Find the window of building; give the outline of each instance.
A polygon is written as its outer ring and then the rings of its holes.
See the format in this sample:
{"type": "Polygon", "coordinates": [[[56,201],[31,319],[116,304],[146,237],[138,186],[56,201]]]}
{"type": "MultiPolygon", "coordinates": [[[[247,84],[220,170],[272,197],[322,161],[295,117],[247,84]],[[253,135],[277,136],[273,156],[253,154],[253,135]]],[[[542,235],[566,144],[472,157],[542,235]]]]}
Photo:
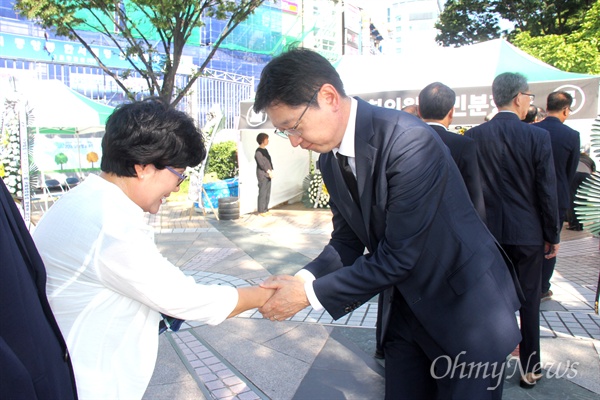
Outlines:
{"type": "Polygon", "coordinates": [[[430,20],[434,19],[434,13],[432,12],[423,12],[419,13],[411,13],[409,16],[409,20],[412,21],[426,20],[430,20]]]}

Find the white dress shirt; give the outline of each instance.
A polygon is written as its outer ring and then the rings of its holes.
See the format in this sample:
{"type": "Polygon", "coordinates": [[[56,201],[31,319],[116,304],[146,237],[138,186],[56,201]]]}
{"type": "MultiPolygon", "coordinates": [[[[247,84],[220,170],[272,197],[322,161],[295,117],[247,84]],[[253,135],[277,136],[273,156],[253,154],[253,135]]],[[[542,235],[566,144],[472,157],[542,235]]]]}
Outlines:
{"type": "MultiPolygon", "coordinates": [[[[337,158],[338,152],[348,158],[348,164],[356,178],[355,149],[355,132],[357,112],[357,100],[351,97],[351,107],[348,121],[345,132],[339,147],[332,149],[337,158]]],[[[295,274],[305,280],[304,286],[308,301],[315,311],[321,311],[323,307],[316,295],[313,286],[314,276],[309,270],[302,269],[295,274]]]]}
{"type": "Polygon", "coordinates": [[[238,303],[236,288],[216,285],[200,285],[161,255],[154,242],[153,230],[145,223],[143,210],[129,199],[118,186],[91,174],[84,182],[64,195],[43,217],[34,231],[33,237],[47,269],[47,295],[71,355],[79,399],[141,399],[153,373],[158,349],[158,327],[161,312],[182,319],[199,321],[214,325],[224,321],[238,303]]]}

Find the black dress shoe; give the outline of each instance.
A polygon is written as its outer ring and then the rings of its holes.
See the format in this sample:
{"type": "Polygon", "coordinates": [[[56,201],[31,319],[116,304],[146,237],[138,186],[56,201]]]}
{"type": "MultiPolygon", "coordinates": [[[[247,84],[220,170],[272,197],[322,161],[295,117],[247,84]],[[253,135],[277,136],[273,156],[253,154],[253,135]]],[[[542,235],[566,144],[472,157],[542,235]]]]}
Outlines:
{"type": "Polygon", "coordinates": [[[379,359],[384,359],[384,354],[383,350],[377,348],[374,354],[374,358],[379,359]]]}
{"type": "Polygon", "coordinates": [[[526,389],[530,389],[534,388],[539,380],[544,376],[540,373],[528,373],[520,378],[520,387],[526,389]]]}

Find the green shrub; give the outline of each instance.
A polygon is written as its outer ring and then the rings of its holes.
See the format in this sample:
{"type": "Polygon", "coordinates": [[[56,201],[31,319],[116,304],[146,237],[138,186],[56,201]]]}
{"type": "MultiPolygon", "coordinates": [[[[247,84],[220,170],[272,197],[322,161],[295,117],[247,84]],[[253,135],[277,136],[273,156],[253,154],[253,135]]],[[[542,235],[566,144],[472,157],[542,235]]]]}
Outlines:
{"type": "Polygon", "coordinates": [[[226,179],[235,177],[238,173],[237,152],[237,147],[235,141],[226,141],[224,142],[216,143],[212,145],[209,151],[206,170],[206,174],[215,173],[219,179],[226,179]]]}

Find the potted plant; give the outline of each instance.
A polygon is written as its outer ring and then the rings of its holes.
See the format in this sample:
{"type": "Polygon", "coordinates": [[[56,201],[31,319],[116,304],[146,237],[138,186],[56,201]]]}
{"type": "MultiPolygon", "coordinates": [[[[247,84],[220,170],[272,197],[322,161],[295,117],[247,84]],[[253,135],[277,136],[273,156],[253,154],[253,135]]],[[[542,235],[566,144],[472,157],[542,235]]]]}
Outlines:
{"type": "Polygon", "coordinates": [[[237,197],[239,192],[238,189],[238,178],[237,145],[233,140],[213,144],[209,150],[206,171],[202,184],[205,194],[202,194],[202,203],[205,208],[218,208],[218,198],[229,197],[237,197]]]}

